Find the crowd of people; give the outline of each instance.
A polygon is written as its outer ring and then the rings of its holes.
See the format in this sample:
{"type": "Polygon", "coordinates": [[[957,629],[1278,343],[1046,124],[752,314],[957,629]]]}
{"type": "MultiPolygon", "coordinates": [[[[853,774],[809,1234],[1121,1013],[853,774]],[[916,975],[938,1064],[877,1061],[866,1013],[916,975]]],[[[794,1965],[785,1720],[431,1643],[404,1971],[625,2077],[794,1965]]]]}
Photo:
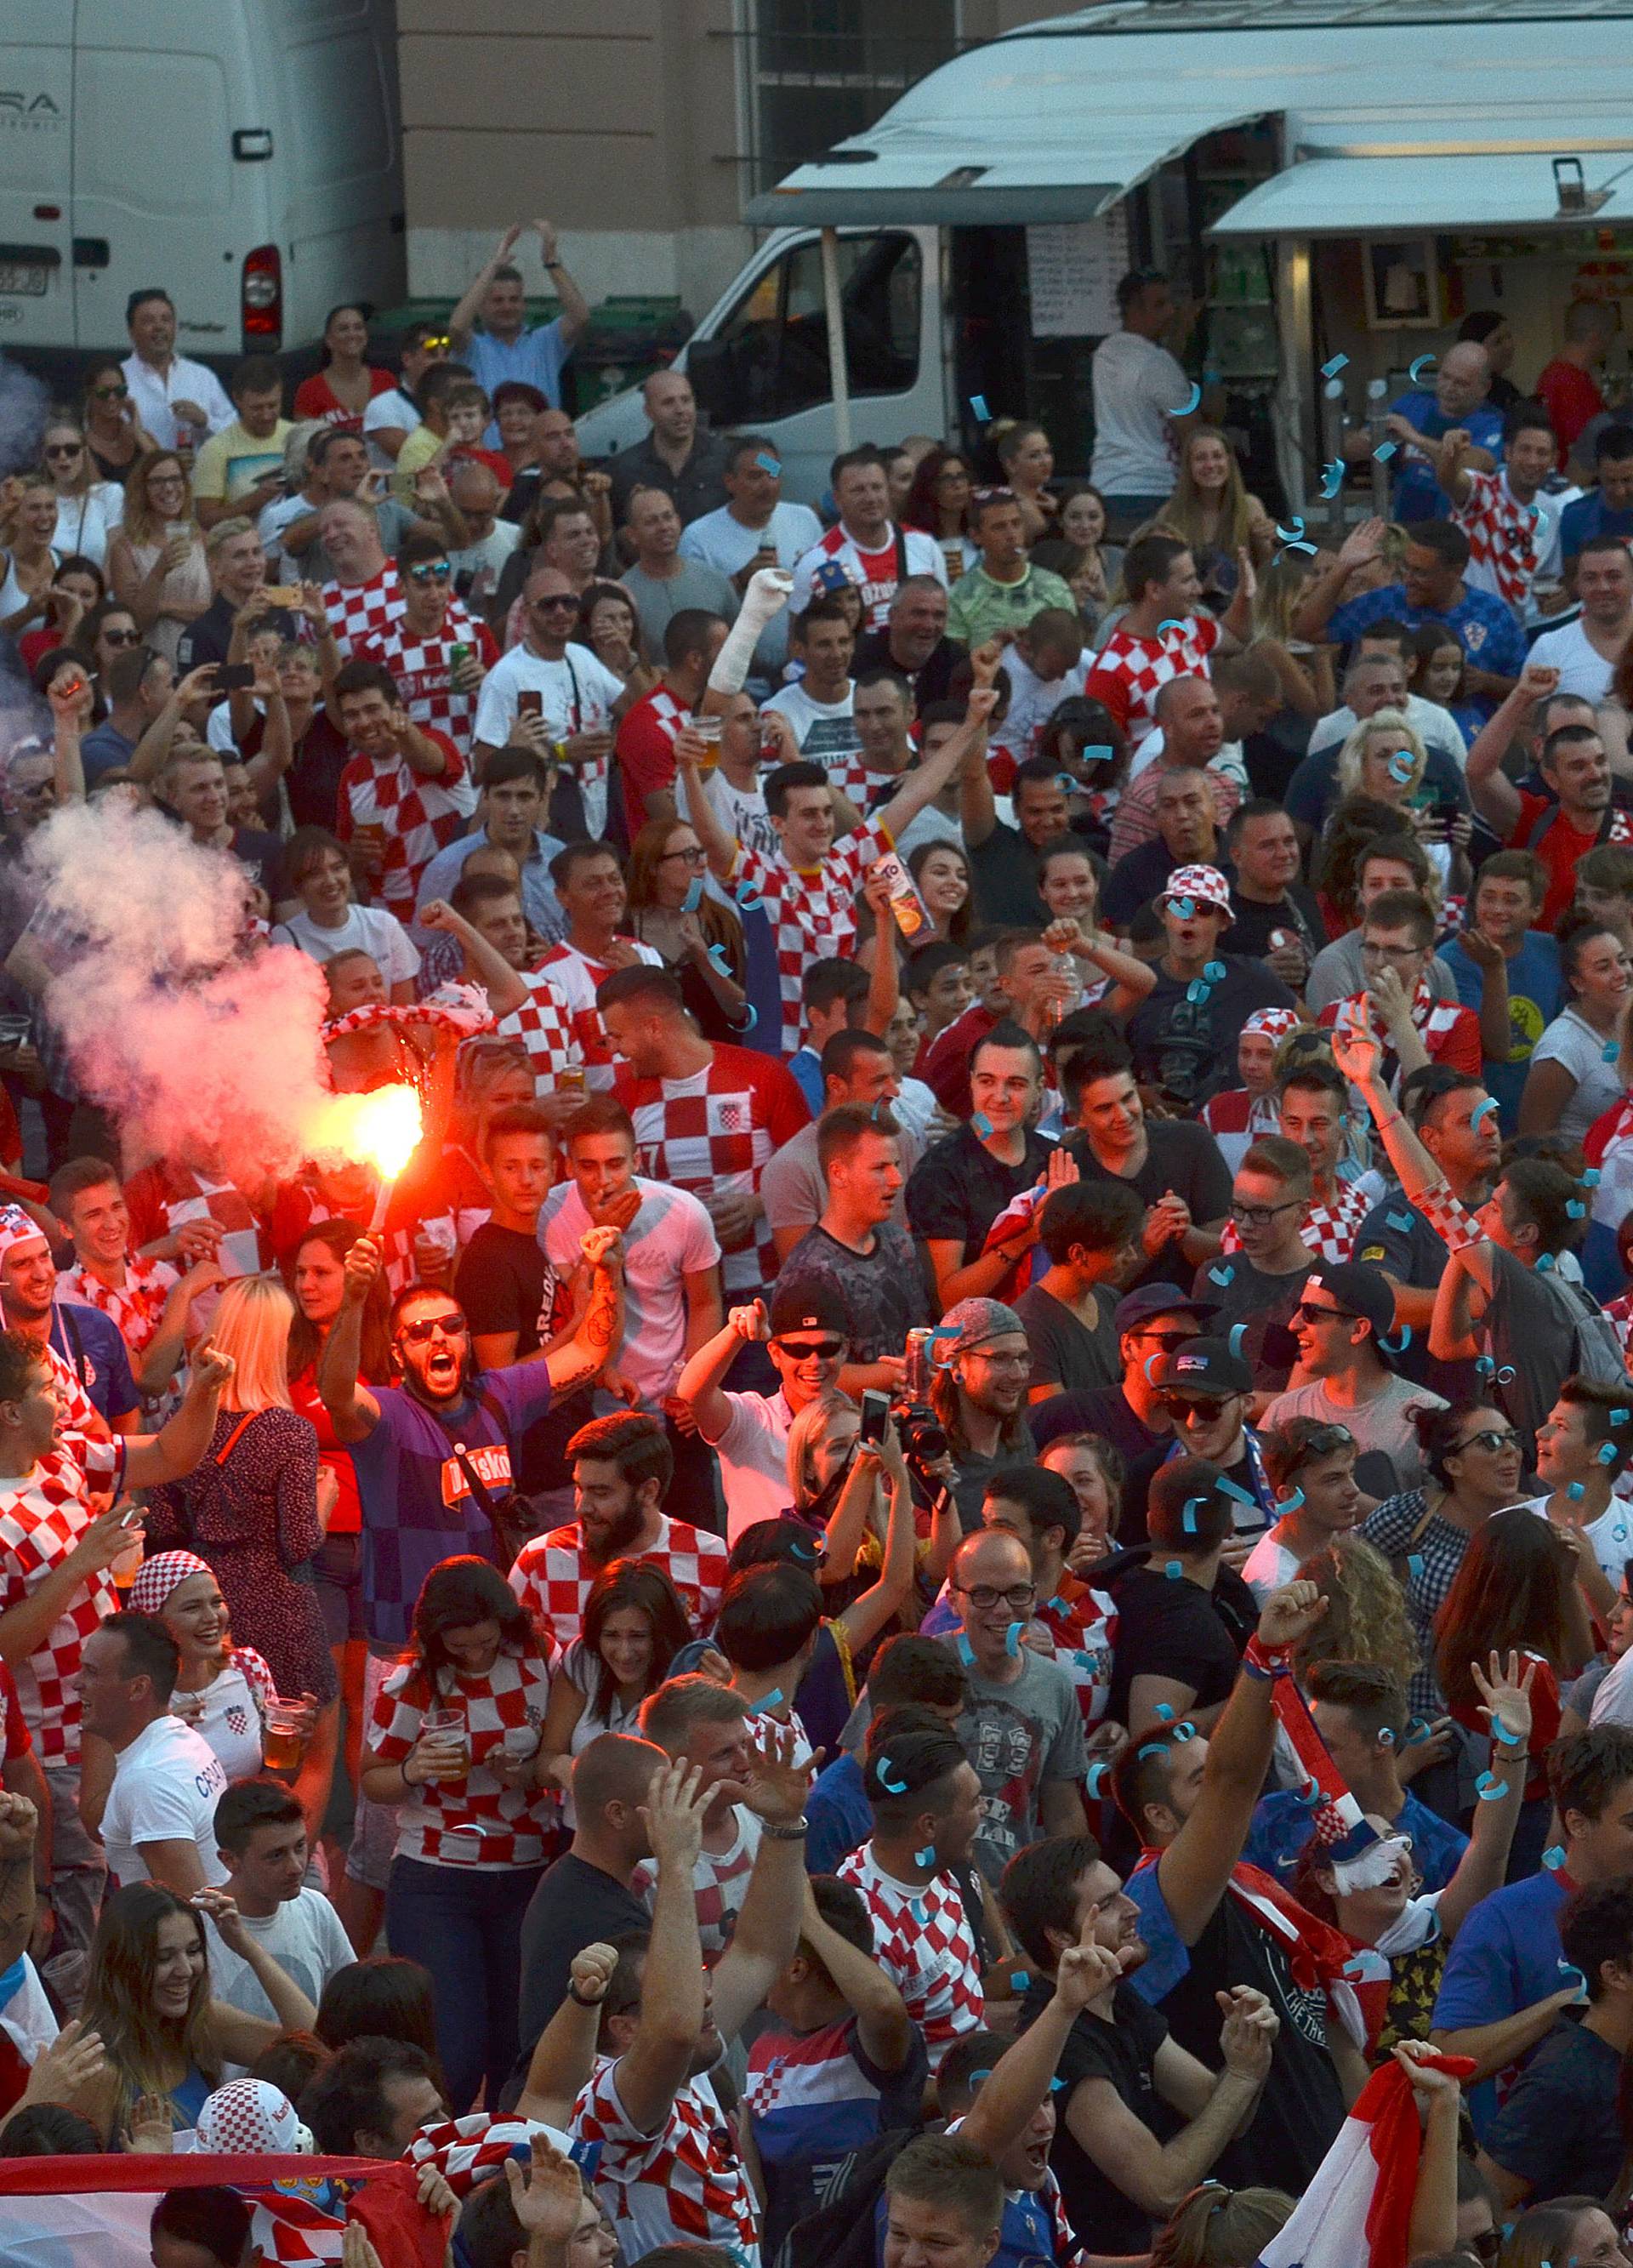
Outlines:
{"type": "MultiPolygon", "coordinates": [[[[548,221],[535,222],[559,316],[530,327],[519,227],[392,372],[371,363],[367,309],[338,307],[291,409],[276,362],[189,363],[163,290],[132,298],[129,358],[97,360],[4,485],[0,1204],[0,2156],[187,2151],[379,2161],[379,2181],[311,2184],[333,2258],[482,2268],[754,2268],[1293,2264],[1352,2205],[1357,2131],[1400,2191],[1373,2268],[1603,2268],[1627,2257],[1633,2100],[1633,437],[1593,378],[1605,326],[1585,306],[1527,397],[1483,317],[1391,416],[1393,510],[1311,557],[1244,487],[1232,435],[1174,403],[1166,280],[1133,273],[1095,375],[1102,482],[1060,482],[1041,427],[1000,420],[979,448],[889,435],[836,457],[820,512],[787,500],[770,439],[705,430],[682,372],[649,378],[644,441],[585,464],[559,387],[587,311],[548,221]],[[242,905],[226,957],[204,967],[186,904],[151,991],[255,1006],[309,995],[327,1096],[411,1095],[418,1144],[397,1174],[319,1143],[291,1174],[229,1138],[210,1080],[158,1141],[147,1097],[189,1076],[97,1027],[91,877],[143,878],[162,837],[242,905]]],[[[244,2268],[272,2246],[264,2198],[212,2184],[166,2190],[152,2215],[155,2268],[244,2268]]]]}

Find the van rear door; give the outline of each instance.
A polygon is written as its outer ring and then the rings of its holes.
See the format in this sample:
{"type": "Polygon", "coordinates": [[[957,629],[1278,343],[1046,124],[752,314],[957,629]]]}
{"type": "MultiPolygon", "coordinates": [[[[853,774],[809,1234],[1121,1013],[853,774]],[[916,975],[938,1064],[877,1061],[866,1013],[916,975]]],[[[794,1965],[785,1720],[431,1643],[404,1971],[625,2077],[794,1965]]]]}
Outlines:
{"type": "Polygon", "coordinates": [[[5,11],[4,50],[0,50],[0,347],[71,347],[75,344],[71,224],[73,0],[11,0],[5,11]]]}
{"type": "Polygon", "coordinates": [[[167,290],[176,305],[180,352],[236,356],[240,347],[239,261],[243,250],[261,241],[260,167],[233,163],[232,133],[264,125],[256,110],[241,0],[217,0],[205,9],[175,0],[78,0],[76,21],[73,158],[77,337],[82,348],[124,347],[124,306],[131,291],[157,285],[167,290]]]}

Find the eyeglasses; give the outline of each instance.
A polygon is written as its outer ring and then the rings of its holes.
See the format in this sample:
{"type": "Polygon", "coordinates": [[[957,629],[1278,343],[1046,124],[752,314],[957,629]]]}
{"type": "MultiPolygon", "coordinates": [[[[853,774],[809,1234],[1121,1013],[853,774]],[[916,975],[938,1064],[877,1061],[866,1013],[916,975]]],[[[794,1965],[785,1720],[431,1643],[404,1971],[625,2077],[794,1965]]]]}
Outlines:
{"type": "Polygon", "coordinates": [[[129,388],[125,383],[120,383],[100,386],[89,389],[89,398],[99,400],[123,400],[129,397],[129,388]]]}
{"type": "Polygon", "coordinates": [[[1475,1447],[1488,1454],[1497,1454],[1509,1449],[1519,1449],[1521,1446],[1519,1436],[1512,1429],[1483,1428],[1465,1438],[1450,1454],[1456,1454],[1475,1447]]]}
{"type": "Polygon", "coordinates": [[[1357,1319],[1351,1311],[1316,1306],[1306,1300],[1299,1300],[1295,1312],[1301,1320],[1312,1323],[1325,1322],[1350,1321],[1357,1319]]]}
{"type": "Polygon", "coordinates": [[[774,1342],[779,1351],[789,1359],[796,1361],[812,1359],[834,1360],[842,1354],[846,1343],[843,1339],[835,1337],[813,1342],[778,1340],[774,1342]]]}
{"type": "Polygon", "coordinates": [[[1030,1368],[1031,1351],[1017,1353],[1012,1352],[993,1353],[982,1349],[966,1350],[967,1359],[980,1359],[994,1368],[1025,1371],[1030,1368]]]}
{"type": "Polygon", "coordinates": [[[1281,1211],[1303,1208],[1303,1199],[1285,1201],[1279,1204],[1269,1206],[1248,1205],[1232,1202],[1229,1209],[1232,1219],[1239,1226],[1268,1227],[1281,1211]]]}
{"type": "Polygon", "coordinates": [[[77,457],[83,453],[84,443],[74,442],[47,445],[42,453],[46,460],[77,457]]]}
{"type": "Polygon", "coordinates": [[[438,1333],[450,1339],[466,1336],[468,1329],[467,1320],[462,1314],[441,1314],[401,1326],[399,1336],[405,1345],[417,1346],[428,1344],[438,1333]]]}
{"type": "Polygon", "coordinates": [[[1383,960],[1409,961],[1419,956],[1423,948],[1414,946],[1390,946],[1364,940],[1361,948],[1361,956],[1364,961],[1369,960],[1383,960]]]}
{"type": "Polygon", "coordinates": [[[706,854],[701,844],[662,853],[658,863],[666,863],[672,860],[682,860],[690,865],[703,865],[706,862],[706,854]]]}
{"type": "Polygon", "coordinates": [[[98,633],[101,642],[112,648],[131,647],[139,644],[141,634],[134,629],[129,631],[103,630],[98,633]]]}
{"type": "Polygon", "coordinates": [[[1018,1611],[1024,1610],[1033,1603],[1035,1596],[1035,1586],[1030,1582],[1004,1589],[985,1585],[966,1587],[954,1582],[953,1586],[977,1611],[989,1611],[1001,1605],[1018,1611]]]}
{"type": "Polygon", "coordinates": [[[1188,1398],[1173,1395],[1159,1395],[1156,1405],[1176,1424],[1214,1422],[1227,1412],[1237,1397],[1232,1395],[1221,1398],[1208,1396],[1188,1398]]]}
{"type": "Polygon", "coordinates": [[[560,610],[577,612],[579,601],[570,594],[556,594],[541,598],[530,602],[531,610],[536,613],[547,613],[560,610]]]}
{"type": "Polygon", "coordinates": [[[449,561],[445,559],[415,563],[403,571],[411,581],[421,585],[430,581],[445,581],[451,577],[452,570],[449,561]]]}

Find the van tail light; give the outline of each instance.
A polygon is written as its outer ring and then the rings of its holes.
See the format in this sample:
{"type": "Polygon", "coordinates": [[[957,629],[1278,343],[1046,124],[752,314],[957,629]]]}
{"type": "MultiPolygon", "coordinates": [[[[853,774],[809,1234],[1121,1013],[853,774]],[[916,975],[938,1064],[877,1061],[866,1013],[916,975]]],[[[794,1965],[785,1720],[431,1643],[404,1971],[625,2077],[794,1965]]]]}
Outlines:
{"type": "Polygon", "coordinates": [[[276,350],[281,344],[283,327],[281,256],[276,245],[265,245],[251,250],[244,258],[241,280],[241,327],[245,349],[276,350]]]}

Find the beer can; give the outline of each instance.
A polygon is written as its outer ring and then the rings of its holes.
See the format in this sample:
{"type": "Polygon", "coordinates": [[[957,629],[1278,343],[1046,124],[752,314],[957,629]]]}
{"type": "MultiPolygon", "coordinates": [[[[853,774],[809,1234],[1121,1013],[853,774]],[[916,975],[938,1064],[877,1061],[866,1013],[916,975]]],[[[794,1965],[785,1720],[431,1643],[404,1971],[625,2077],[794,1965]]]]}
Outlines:
{"type": "Polygon", "coordinates": [[[920,1327],[908,1330],[905,1343],[904,1391],[911,1401],[921,1402],[928,1398],[931,1380],[931,1350],[932,1333],[929,1328],[920,1327]]]}

